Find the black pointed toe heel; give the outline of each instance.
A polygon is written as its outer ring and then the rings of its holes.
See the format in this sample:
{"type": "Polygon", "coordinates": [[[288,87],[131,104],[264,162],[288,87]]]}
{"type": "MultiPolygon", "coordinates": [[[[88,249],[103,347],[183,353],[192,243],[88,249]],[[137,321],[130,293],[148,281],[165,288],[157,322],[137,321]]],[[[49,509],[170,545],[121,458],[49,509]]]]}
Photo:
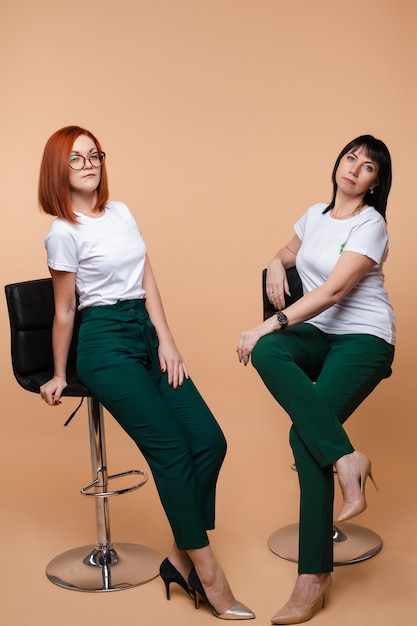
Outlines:
{"type": "Polygon", "coordinates": [[[167,600],[170,600],[170,584],[175,583],[179,585],[190,597],[194,599],[194,593],[187,582],[176,568],[171,563],[167,557],[160,565],[160,575],[165,584],[167,600]]]}
{"type": "Polygon", "coordinates": [[[236,602],[233,606],[221,614],[217,612],[208,599],[201,582],[194,567],[190,573],[188,581],[189,581],[189,585],[194,592],[195,608],[198,609],[200,600],[199,595],[205,600],[214,616],[221,619],[234,620],[238,620],[251,619],[255,618],[255,614],[250,609],[240,602],[236,602]]]}

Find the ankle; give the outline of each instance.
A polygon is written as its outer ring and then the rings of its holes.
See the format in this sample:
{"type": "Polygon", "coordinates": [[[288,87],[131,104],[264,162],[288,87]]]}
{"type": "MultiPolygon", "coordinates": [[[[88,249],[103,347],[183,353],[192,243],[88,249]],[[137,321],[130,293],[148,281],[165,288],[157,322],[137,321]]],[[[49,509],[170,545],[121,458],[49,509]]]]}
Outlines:
{"type": "Polygon", "coordinates": [[[299,574],[295,584],[293,592],[289,601],[295,601],[297,604],[307,602],[307,604],[319,593],[325,580],[329,573],[311,573],[307,574],[299,574]]]}
{"type": "Polygon", "coordinates": [[[307,573],[303,574],[299,574],[295,585],[295,589],[312,588],[312,587],[321,586],[321,585],[329,574],[330,573],[307,573]]]}
{"type": "Polygon", "coordinates": [[[336,461],[335,466],[338,475],[338,479],[342,492],[344,500],[347,503],[355,501],[360,496],[360,462],[358,453],[355,451],[342,457],[341,457],[336,461]]]}
{"type": "Polygon", "coordinates": [[[237,602],[233,594],[227,579],[222,569],[217,565],[214,569],[202,568],[202,569],[195,567],[199,579],[210,603],[219,614],[223,613],[233,606],[237,602]]]}
{"type": "Polygon", "coordinates": [[[328,573],[300,573],[298,576],[298,580],[306,580],[310,581],[314,583],[316,582],[320,582],[326,577],[328,573]]]}
{"type": "Polygon", "coordinates": [[[223,573],[209,545],[207,547],[199,549],[189,550],[186,554],[194,566],[198,576],[203,586],[212,586],[219,577],[223,573]]]}
{"type": "Polygon", "coordinates": [[[335,461],[334,465],[337,472],[340,473],[340,472],[345,473],[351,470],[357,463],[357,455],[355,450],[350,453],[348,453],[340,457],[335,461]]]}
{"type": "Polygon", "coordinates": [[[193,565],[191,560],[186,551],[180,550],[174,545],[167,557],[171,563],[183,576],[187,580],[190,571],[193,565]]]}

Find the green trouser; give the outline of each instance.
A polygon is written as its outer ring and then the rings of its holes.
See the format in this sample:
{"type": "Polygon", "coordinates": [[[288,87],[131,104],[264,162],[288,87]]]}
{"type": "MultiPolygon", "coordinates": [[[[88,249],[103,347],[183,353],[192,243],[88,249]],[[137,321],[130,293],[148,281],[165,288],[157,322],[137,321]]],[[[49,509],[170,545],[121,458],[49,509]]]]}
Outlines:
{"type": "Polygon", "coordinates": [[[130,300],[108,305],[86,308],[83,312],[78,344],[77,369],[80,380],[84,383],[114,417],[135,442],[143,454],[152,472],[159,495],[171,526],[178,549],[192,549],[204,547],[209,543],[206,530],[214,528],[216,482],[226,451],[226,441],[218,424],[191,380],[187,379],[181,387],[175,389],[167,383],[167,374],[161,372],[157,351],[158,339],[145,307],[145,300],[130,300]]]}
{"type": "Polygon", "coordinates": [[[300,494],[299,573],[323,573],[333,570],[333,509],[334,487],[332,463],[342,456],[352,452],[353,448],[342,424],[388,373],[394,356],[394,347],[378,337],[365,334],[332,335],[324,333],[311,324],[305,323],[262,337],[252,352],[252,362],[271,393],[292,419],[290,439],[299,478],[300,494]]]}

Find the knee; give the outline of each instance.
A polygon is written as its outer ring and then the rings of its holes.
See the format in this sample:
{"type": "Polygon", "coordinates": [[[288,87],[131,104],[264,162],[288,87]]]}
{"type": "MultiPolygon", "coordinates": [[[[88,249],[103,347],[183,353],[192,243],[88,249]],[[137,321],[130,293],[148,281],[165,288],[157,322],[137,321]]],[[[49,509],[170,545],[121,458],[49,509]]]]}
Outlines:
{"type": "Polygon", "coordinates": [[[272,365],[272,348],[271,344],[270,335],[268,335],[261,338],[257,343],[254,348],[252,352],[251,357],[252,364],[259,374],[262,374],[262,372],[268,371],[272,365]]]}
{"type": "Polygon", "coordinates": [[[216,458],[219,463],[222,463],[226,455],[227,449],[227,442],[223,432],[219,428],[219,432],[215,442],[215,444],[212,448],[213,454],[216,458]]]}
{"type": "Polygon", "coordinates": [[[214,422],[214,427],[210,429],[205,430],[200,440],[200,446],[205,455],[211,458],[211,462],[216,465],[222,463],[225,457],[227,450],[227,441],[223,432],[217,422],[214,422]]]}

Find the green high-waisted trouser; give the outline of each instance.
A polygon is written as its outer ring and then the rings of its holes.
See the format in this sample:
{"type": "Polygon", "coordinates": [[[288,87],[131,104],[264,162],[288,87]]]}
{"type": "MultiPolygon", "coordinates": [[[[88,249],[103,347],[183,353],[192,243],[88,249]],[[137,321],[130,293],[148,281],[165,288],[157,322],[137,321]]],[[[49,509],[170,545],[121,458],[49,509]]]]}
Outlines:
{"type": "Polygon", "coordinates": [[[334,487],[332,463],[345,454],[351,453],[354,449],[342,425],[351,414],[387,374],[394,356],[394,347],[382,339],[368,334],[354,334],[336,335],[325,334],[311,324],[301,323],[285,330],[262,337],[252,352],[252,362],[270,392],[291,418],[290,441],[293,452],[300,484],[299,573],[323,573],[333,570],[333,509],[334,487]]]}
{"type": "Polygon", "coordinates": [[[201,548],[209,544],[207,530],[214,528],[216,482],[226,451],[226,440],[217,422],[191,380],[186,378],[183,385],[175,389],[167,383],[167,374],[161,372],[158,356],[158,339],[155,329],[148,316],[143,299],[117,302],[116,304],[91,307],[83,310],[78,344],[77,363],[78,376],[136,443],[149,465],[163,506],[172,530],[177,547],[184,550],[201,548]]]}

